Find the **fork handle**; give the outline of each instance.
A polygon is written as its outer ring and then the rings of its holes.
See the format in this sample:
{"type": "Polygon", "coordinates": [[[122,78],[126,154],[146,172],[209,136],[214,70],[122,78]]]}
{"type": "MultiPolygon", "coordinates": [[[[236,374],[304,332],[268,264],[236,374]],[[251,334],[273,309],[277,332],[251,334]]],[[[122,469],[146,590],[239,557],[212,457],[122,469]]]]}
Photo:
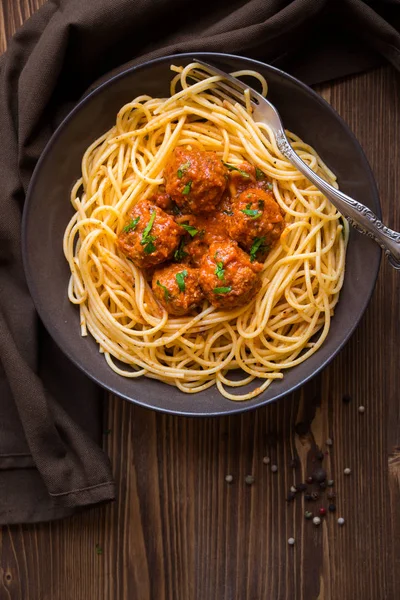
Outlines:
{"type": "Polygon", "coordinates": [[[333,187],[313,171],[298,155],[293,149],[287,139],[283,131],[282,134],[276,136],[277,145],[282,154],[314,185],[324,194],[356,230],[368,236],[381,246],[388,258],[389,262],[395,269],[400,270],[400,233],[389,228],[366,206],[333,187]]]}

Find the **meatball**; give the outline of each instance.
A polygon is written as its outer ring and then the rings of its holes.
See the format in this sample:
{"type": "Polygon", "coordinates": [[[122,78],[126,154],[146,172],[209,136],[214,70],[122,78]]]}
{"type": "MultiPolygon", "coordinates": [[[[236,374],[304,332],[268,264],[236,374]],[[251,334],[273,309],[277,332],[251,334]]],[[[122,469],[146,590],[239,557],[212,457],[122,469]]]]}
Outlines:
{"type": "Polygon", "coordinates": [[[173,254],[179,243],[180,239],[184,232],[174,221],[174,220],[161,209],[153,204],[148,199],[140,202],[135,206],[130,214],[130,218],[118,237],[118,244],[123,253],[139,268],[147,268],[159,264],[172,257],[173,254]]]}
{"type": "Polygon", "coordinates": [[[209,251],[202,259],[200,270],[200,284],[207,299],[214,306],[218,308],[231,309],[248,303],[255,295],[261,287],[261,281],[258,275],[263,266],[258,263],[251,263],[249,256],[234,242],[226,241],[211,244],[209,251]]]}
{"type": "Polygon", "coordinates": [[[264,253],[269,248],[275,245],[279,239],[285,226],[284,220],[279,206],[271,194],[261,189],[253,188],[248,188],[242,191],[232,204],[232,213],[227,226],[229,236],[235,240],[255,258],[254,249],[254,243],[258,244],[259,255],[261,255],[261,250],[264,249],[264,253]]]}
{"type": "Polygon", "coordinates": [[[228,172],[222,162],[213,151],[188,150],[182,147],[177,147],[166,165],[164,172],[166,191],[181,209],[196,214],[212,211],[220,201],[227,184],[227,178],[228,172]]]}
{"type": "Polygon", "coordinates": [[[167,266],[154,272],[152,280],[152,287],[154,294],[159,301],[169,314],[179,316],[187,314],[200,305],[204,297],[204,295],[199,284],[198,270],[180,264],[167,266]]]}

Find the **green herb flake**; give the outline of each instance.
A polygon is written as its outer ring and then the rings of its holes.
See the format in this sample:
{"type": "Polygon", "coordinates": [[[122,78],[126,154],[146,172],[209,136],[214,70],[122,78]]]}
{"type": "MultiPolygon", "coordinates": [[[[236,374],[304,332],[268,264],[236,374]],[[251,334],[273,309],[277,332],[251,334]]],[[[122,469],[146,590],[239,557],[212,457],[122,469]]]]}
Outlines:
{"type": "Polygon", "coordinates": [[[137,217],[129,222],[123,229],[124,232],[127,233],[134,231],[140,219],[140,216],[137,217]]]}
{"type": "Polygon", "coordinates": [[[164,293],[164,298],[166,302],[169,302],[171,295],[167,287],[162,284],[161,284],[159,280],[156,281],[158,282],[156,282],[159,287],[163,289],[164,293]]]}
{"type": "Polygon", "coordinates": [[[213,289],[213,293],[216,294],[226,294],[230,292],[231,292],[232,288],[231,286],[226,286],[228,287],[216,287],[213,289]]]}
{"type": "Polygon", "coordinates": [[[267,189],[270,191],[274,190],[273,189],[273,184],[270,182],[269,181],[266,185],[267,189]]]}
{"type": "Polygon", "coordinates": [[[242,176],[246,178],[250,178],[250,176],[246,171],[242,170],[235,166],[228,163],[226,163],[222,161],[225,167],[227,167],[229,171],[235,171],[239,172],[242,176]]]}
{"type": "Polygon", "coordinates": [[[256,177],[257,181],[259,181],[265,179],[265,175],[262,170],[257,167],[256,168],[256,177]]]}
{"type": "Polygon", "coordinates": [[[216,263],[215,275],[221,280],[223,280],[225,275],[225,271],[224,268],[223,263],[224,262],[220,261],[216,263]]]}
{"type": "Polygon", "coordinates": [[[189,234],[192,238],[193,237],[198,233],[198,229],[193,226],[189,225],[191,224],[183,223],[185,224],[181,224],[181,227],[185,229],[189,234]]]}
{"type": "Polygon", "coordinates": [[[177,249],[174,254],[174,259],[178,262],[182,261],[187,255],[188,257],[188,253],[184,251],[184,241],[185,240],[181,239],[180,243],[177,249]]]}
{"type": "Polygon", "coordinates": [[[148,237],[151,230],[153,226],[156,216],[156,211],[154,210],[151,214],[150,220],[149,221],[143,232],[142,237],[142,245],[143,245],[147,242],[143,241],[148,237]]]}
{"type": "Polygon", "coordinates": [[[150,254],[156,251],[156,247],[153,242],[154,242],[156,238],[153,236],[149,236],[146,245],[144,246],[144,250],[145,254],[150,254]]]}
{"type": "Polygon", "coordinates": [[[150,254],[154,252],[156,248],[153,242],[157,239],[155,236],[150,235],[150,232],[153,226],[156,216],[156,211],[154,210],[151,215],[150,219],[142,234],[142,238],[140,243],[144,246],[144,251],[146,254],[150,254]]]}
{"type": "Polygon", "coordinates": [[[250,203],[246,205],[246,209],[241,210],[241,212],[250,217],[254,219],[256,219],[260,217],[262,213],[263,212],[256,209],[251,209],[251,203],[250,203]]]}
{"type": "Polygon", "coordinates": [[[190,192],[192,184],[192,181],[189,181],[185,186],[182,191],[183,196],[184,195],[188,195],[190,192]]]}
{"type": "Polygon", "coordinates": [[[187,270],[183,270],[183,271],[176,274],[176,281],[178,285],[180,292],[185,292],[185,278],[186,278],[188,274],[187,270]]]}
{"type": "Polygon", "coordinates": [[[101,555],[103,554],[103,550],[101,546],[98,544],[96,544],[95,549],[96,549],[96,553],[97,555],[101,555]]]}
{"type": "Polygon", "coordinates": [[[269,246],[268,245],[264,245],[265,238],[264,236],[259,238],[255,238],[252,246],[250,252],[250,261],[253,262],[256,260],[256,256],[259,251],[261,251],[265,252],[269,250],[269,246]]]}
{"type": "Polygon", "coordinates": [[[191,164],[190,161],[187,161],[187,162],[179,166],[177,173],[177,177],[180,179],[182,178],[184,173],[189,169],[191,164]]]}

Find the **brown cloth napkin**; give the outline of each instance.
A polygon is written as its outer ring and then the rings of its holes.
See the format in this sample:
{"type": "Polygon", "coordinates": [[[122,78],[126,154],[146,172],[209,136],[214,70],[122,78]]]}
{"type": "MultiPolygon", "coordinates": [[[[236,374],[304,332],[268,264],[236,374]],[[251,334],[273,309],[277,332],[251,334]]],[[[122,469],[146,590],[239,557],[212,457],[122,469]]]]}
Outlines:
{"type": "Polygon", "coordinates": [[[46,143],[57,125],[89,87],[128,61],[132,64],[171,53],[190,51],[215,51],[246,55],[280,66],[311,84],[376,66],[385,58],[400,69],[400,5],[398,1],[325,0],[206,0],[196,3],[183,0],[51,0],[28,21],[10,43],[8,52],[0,59],[0,344],[0,524],[42,521],[67,516],[83,506],[114,499],[114,487],[109,461],[101,447],[103,394],[65,358],[39,322],[25,282],[21,253],[21,217],[26,190],[35,165],[46,143]]]}

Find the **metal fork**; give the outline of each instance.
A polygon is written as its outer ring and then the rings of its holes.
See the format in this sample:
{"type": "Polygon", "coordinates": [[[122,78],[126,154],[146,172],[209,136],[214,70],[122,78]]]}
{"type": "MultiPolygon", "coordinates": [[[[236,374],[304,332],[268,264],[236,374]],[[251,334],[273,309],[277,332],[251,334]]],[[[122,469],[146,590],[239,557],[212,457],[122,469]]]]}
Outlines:
{"type": "Polygon", "coordinates": [[[286,136],[280,116],[275,107],[255,90],[227,73],[201,60],[194,61],[204,67],[204,71],[197,69],[191,72],[190,77],[199,81],[211,76],[220,76],[221,80],[215,81],[212,91],[221,97],[233,98],[244,105],[244,90],[248,89],[255,120],[269,125],[275,135],[277,147],[284,156],[319,190],[323,193],[356,230],[368,236],[382,247],[390,263],[395,269],[400,270],[400,234],[384,225],[368,207],[336,189],[319,176],[304,162],[292,148],[286,136]]]}

